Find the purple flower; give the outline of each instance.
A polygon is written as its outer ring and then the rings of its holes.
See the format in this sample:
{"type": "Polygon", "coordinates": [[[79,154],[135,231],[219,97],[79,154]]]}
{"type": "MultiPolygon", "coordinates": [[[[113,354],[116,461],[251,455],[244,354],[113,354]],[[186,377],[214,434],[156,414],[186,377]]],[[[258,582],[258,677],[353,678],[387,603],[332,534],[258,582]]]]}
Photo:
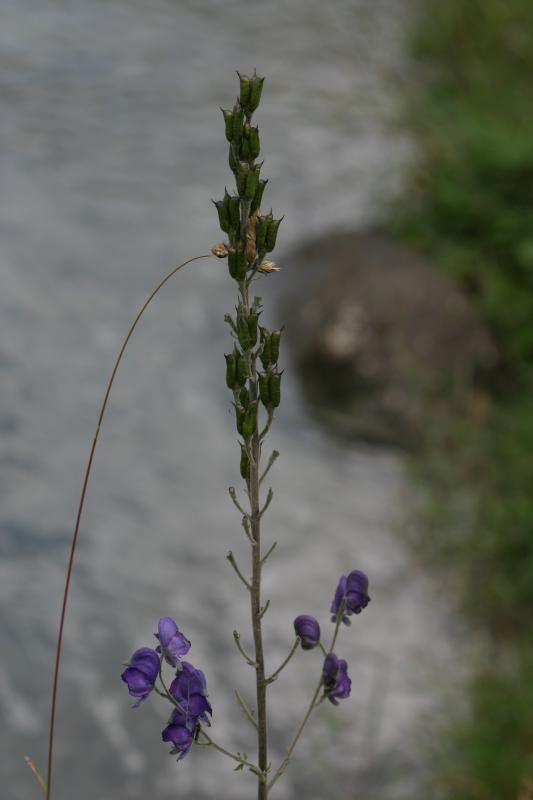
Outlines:
{"type": "Polygon", "coordinates": [[[178,673],[171,685],[169,691],[185,714],[185,718],[195,724],[199,721],[209,725],[210,721],[207,714],[212,714],[212,708],[207,699],[206,682],[204,674],[201,670],[196,669],[189,663],[185,661],[181,663],[182,668],[178,673]]]}
{"type": "MultiPolygon", "coordinates": [[[[331,621],[335,622],[342,602],[345,598],[346,584],[347,578],[343,575],[340,579],[336,589],[330,611],[332,615],[331,621]]],[[[342,620],[347,626],[351,624],[347,616],[344,612],[342,620]]]]}
{"type": "Polygon", "coordinates": [[[346,698],[350,696],[351,686],[351,680],[348,676],[347,671],[347,662],[343,659],[338,659],[334,653],[329,653],[326,657],[324,662],[322,679],[323,681],[325,694],[334,705],[338,705],[338,700],[346,698]]]}
{"type": "Polygon", "coordinates": [[[313,616],[307,615],[299,615],[294,621],[294,627],[296,635],[300,637],[302,649],[307,650],[312,649],[318,645],[320,641],[320,627],[318,622],[313,616]]]}
{"type": "Polygon", "coordinates": [[[152,690],[159,670],[159,658],[155,650],[146,647],[136,650],[121,677],[128,686],[129,694],[134,697],[139,698],[133,707],[138,707],[148,696],[152,690]]]}
{"type": "Polygon", "coordinates": [[[358,614],[367,606],[370,601],[368,594],[368,578],[366,574],[359,570],[354,570],[348,576],[346,582],[346,608],[349,614],[352,612],[358,614]]]}
{"type": "Polygon", "coordinates": [[[354,570],[347,577],[342,576],[339,581],[331,607],[332,621],[335,622],[343,599],[345,602],[342,620],[344,624],[349,625],[350,621],[348,617],[353,613],[358,614],[367,606],[370,601],[368,594],[368,578],[366,574],[359,570],[354,570]]]}
{"type": "Polygon", "coordinates": [[[157,648],[158,653],[163,652],[165,659],[170,665],[176,667],[180,657],[187,654],[191,646],[190,642],[179,630],[175,622],[170,617],[164,617],[159,620],[158,631],[155,635],[161,644],[157,648]]]}
{"type": "Polygon", "coordinates": [[[191,722],[187,717],[183,715],[176,709],[173,712],[167,726],[162,732],[162,741],[173,743],[173,749],[169,752],[173,755],[178,755],[178,762],[191,750],[196,722],[191,722]]]}

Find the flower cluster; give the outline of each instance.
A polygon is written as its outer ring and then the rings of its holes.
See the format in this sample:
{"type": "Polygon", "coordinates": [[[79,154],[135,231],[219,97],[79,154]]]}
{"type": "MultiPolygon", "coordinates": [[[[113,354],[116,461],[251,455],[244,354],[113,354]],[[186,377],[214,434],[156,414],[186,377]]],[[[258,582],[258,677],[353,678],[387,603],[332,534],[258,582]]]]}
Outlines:
{"type": "Polygon", "coordinates": [[[179,630],[175,622],[170,617],[164,617],[159,620],[158,631],[155,636],[159,643],[156,649],[145,647],[136,651],[120,677],[127,684],[130,695],[138,699],[133,708],[139,706],[155,688],[157,677],[161,679],[162,691],[158,689],[158,693],[165,697],[174,707],[167,725],[162,732],[163,741],[172,743],[173,747],[170,754],[178,754],[178,761],[188,753],[192,745],[196,732],[201,724],[210,724],[208,715],[212,715],[212,708],[207,699],[206,679],[203,672],[180,658],[188,653],[191,643],[179,630]],[[176,669],[176,676],[167,690],[161,674],[163,661],[176,669]]]}
{"type": "MultiPolygon", "coordinates": [[[[303,614],[297,617],[294,621],[295,634],[299,637],[302,649],[309,650],[319,646],[325,656],[322,675],[322,683],[324,687],[324,694],[334,705],[338,705],[338,700],[349,697],[351,689],[351,680],[347,673],[347,662],[343,659],[339,659],[331,650],[327,653],[320,640],[321,633],[318,621],[312,616],[303,614]]],[[[367,606],[370,601],[368,594],[368,576],[360,570],[354,570],[347,576],[342,576],[337,586],[331,608],[331,620],[337,624],[337,629],[340,622],[350,626],[349,615],[358,614],[367,606]]]]}
{"type": "Polygon", "coordinates": [[[367,606],[370,601],[368,594],[368,578],[365,573],[359,570],[354,570],[347,576],[342,576],[339,581],[330,610],[332,615],[331,620],[335,623],[342,606],[342,622],[347,625],[351,624],[349,618],[353,613],[358,614],[367,606]]]}
{"type": "Polygon", "coordinates": [[[339,659],[333,652],[329,652],[324,661],[322,679],[326,696],[334,705],[338,705],[338,699],[344,699],[350,696],[351,686],[351,680],[347,674],[347,662],[343,659],[339,659]]]}

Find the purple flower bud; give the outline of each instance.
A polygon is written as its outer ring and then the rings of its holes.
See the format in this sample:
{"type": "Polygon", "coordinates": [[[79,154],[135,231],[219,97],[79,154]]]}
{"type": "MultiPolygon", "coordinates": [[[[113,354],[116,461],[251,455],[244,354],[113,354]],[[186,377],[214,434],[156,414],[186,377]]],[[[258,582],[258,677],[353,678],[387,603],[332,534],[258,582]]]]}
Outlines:
{"type": "Polygon", "coordinates": [[[180,657],[187,654],[191,646],[190,642],[179,630],[175,622],[170,617],[164,617],[159,620],[158,631],[155,635],[161,644],[157,648],[157,652],[163,652],[166,660],[170,665],[176,667],[180,657]]]}
{"type": "Polygon", "coordinates": [[[296,635],[300,637],[302,649],[307,650],[312,649],[318,645],[320,641],[320,627],[318,622],[313,616],[307,615],[299,615],[294,621],[294,627],[296,635]]]}
{"type": "Polygon", "coordinates": [[[368,578],[364,572],[358,570],[354,570],[347,576],[342,576],[339,581],[330,610],[332,615],[331,621],[335,622],[340,608],[343,601],[345,602],[342,622],[347,625],[351,624],[349,617],[353,613],[358,614],[367,606],[370,601],[368,594],[368,578]]]}
{"type": "Polygon", "coordinates": [[[189,720],[176,709],[172,714],[167,726],[162,732],[162,741],[173,743],[173,748],[169,753],[173,755],[178,755],[177,761],[182,759],[190,750],[192,745],[196,723],[193,723],[189,720]]]}
{"type": "Polygon", "coordinates": [[[348,676],[347,671],[347,662],[343,659],[338,659],[334,653],[329,653],[326,657],[324,662],[322,679],[323,681],[325,694],[334,705],[338,705],[338,700],[346,698],[350,696],[351,686],[351,680],[348,676]]]}
{"type": "Polygon", "coordinates": [[[205,724],[210,724],[207,714],[212,715],[212,708],[207,699],[206,682],[204,674],[201,670],[195,669],[189,662],[181,662],[182,670],[178,672],[170,687],[169,691],[185,714],[186,719],[195,723],[199,720],[205,724]]]}
{"type": "Polygon", "coordinates": [[[348,614],[353,613],[358,614],[367,606],[370,601],[368,594],[368,578],[366,574],[359,570],[354,570],[348,576],[346,582],[346,607],[348,614]]]}
{"type": "Polygon", "coordinates": [[[128,685],[129,694],[134,697],[139,698],[133,707],[138,707],[148,696],[152,690],[159,670],[159,658],[155,650],[148,648],[141,648],[134,653],[126,669],[121,676],[122,680],[128,685]]]}
{"type": "MultiPolygon", "coordinates": [[[[346,576],[342,576],[339,580],[331,607],[330,611],[332,615],[331,621],[335,623],[342,601],[344,600],[346,588],[346,576]]],[[[347,625],[351,624],[346,614],[343,614],[342,621],[347,625]]]]}

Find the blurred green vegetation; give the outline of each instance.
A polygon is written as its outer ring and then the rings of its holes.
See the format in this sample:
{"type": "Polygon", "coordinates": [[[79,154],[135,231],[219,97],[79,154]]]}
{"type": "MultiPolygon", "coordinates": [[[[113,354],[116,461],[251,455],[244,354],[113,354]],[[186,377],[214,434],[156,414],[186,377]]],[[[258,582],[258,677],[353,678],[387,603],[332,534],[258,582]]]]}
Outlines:
{"type": "Polygon", "coordinates": [[[490,667],[477,675],[471,686],[471,718],[453,720],[449,725],[447,736],[448,747],[443,760],[438,786],[439,796],[452,797],[456,800],[520,800],[524,797],[529,800],[530,794],[521,795],[521,791],[527,780],[523,777],[528,768],[530,776],[533,768],[533,754],[531,750],[533,735],[533,717],[530,712],[533,705],[533,683],[531,679],[533,660],[527,654],[522,654],[511,667],[496,674],[490,667]]]}
{"type": "Polygon", "coordinates": [[[413,173],[411,202],[404,203],[397,226],[401,236],[425,251],[469,293],[496,339],[501,355],[499,368],[482,390],[491,397],[478,422],[457,417],[429,432],[425,455],[415,468],[427,491],[428,536],[417,542],[431,561],[444,567],[464,612],[489,635],[494,653],[489,666],[473,679],[470,691],[471,715],[451,731],[449,766],[442,766],[444,796],[456,800],[504,800],[517,798],[524,778],[533,777],[533,459],[533,2],[529,0],[423,0],[412,46],[422,74],[422,87],[410,98],[409,109],[419,139],[420,159],[413,173]]]}
{"type": "Polygon", "coordinates": [[[533,362],[533,4],[530,0],[444,0],[440,4],[425,0],[414,46],[416,56],[423,67],[426,79],[422,93],[414,100],[414,114],[424,158],[414,176],[418,188],[416,205],[403,221],[404,234],[433,253],[438,245],[442,264],[477,298],[482,310],[503,344],[502,353],[508,365],[517,371],[533,362]]]}

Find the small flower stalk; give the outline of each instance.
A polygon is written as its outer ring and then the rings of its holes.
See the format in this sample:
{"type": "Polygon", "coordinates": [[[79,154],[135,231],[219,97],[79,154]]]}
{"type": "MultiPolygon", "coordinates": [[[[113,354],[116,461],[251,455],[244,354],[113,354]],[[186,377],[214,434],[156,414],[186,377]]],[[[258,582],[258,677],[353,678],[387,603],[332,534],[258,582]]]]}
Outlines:
{"type": "Polygon", "coordinates": [[[262,623],[271,601],[262,597],[262,572],[277,543],[263,540],[262,520],[274,496],[263,484],[279,453],[275,450],[264,460],[265,442],[281,403],[283,370],[279,366],[282,330],[269,328],[263,316],[262,299],[252,291],[260,277],[273,279],[280,271],[270,255],[275,249],[283,217],[275,217],[273,211],[264,212],[264,196],[268,181],[263,174],[260,131],[252,118],[260,103],[265,78],[239,74],[239,95],[233,107],[221,109],[228,150],[228,161],[235,185],[214,203],[224,240],[212,247],[212,255],[226,262],[230,280],[234,280],[237,298],[234,313],[225,315],[232,343],[225,357],[225,381],[231,400],[237,437],[236,457],[242,482],[241,490],[230,487],[230,497],[238,511],[249,550],[249,568],[241,569],[239,556],[230,551],[226,556],[250,600],[252,627],[250,638],[233,630],[234,645],[254,674],[255,702],[251,709],[237,687],[232,687],[238,704],[235,712],[244,714],[255,742],[250,749],[256,756],[230,750],[216,742],[208,731],[213,713],[204,673],[185,660],[192,645],[170,616],[159,619],[156,648],[144,647],[135,652],[121,675],[137,708],[155,693],[172,706],[161,739],[171,745],[171,752],[180,761],[197,745],[212,747],[236,762],[236,771],[249,770],[257,779],[257,800],[266,800],[288,765],[301,734],[316,707],[325,699],[334,705],[350,696],[351,686],[347,662],[337,654],[336,645],[342,624],[349,625],[351,616],[360,614],[370,601],[367,574],[356,569],[339,579],[330,611],[334,628],[327,646],[318,620],[306,613],[294,618],[294,638],[285,658],[274,671],[267,670],[262,623]],[[307,711],[286,748],[285,758],[274,768],[268,757],[267,697],[269,689],[292,659],[301,656],[300,651],[318,653],[317,674],[318,682],[307,711]],[[164,668],[173,672],[170,680],[164,677],[164,668]]]}

